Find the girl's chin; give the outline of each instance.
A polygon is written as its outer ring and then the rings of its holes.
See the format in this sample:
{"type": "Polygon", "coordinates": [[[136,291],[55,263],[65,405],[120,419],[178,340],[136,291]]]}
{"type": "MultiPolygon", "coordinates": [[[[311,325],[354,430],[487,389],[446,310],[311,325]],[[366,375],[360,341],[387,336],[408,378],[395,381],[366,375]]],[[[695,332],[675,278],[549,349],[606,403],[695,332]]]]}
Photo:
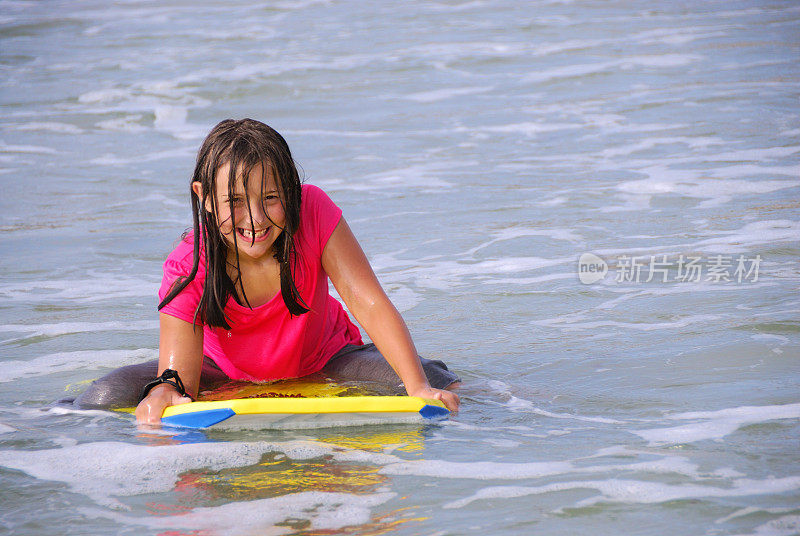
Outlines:
{"type": "Polygon", "coordinates": [[[251,258],[257,259],[267,255],[272,256],[274,252],[272,247],[275,240],[264,241],[252,243],[248,240],[243,239],[238,235],[235,245],[232,236],[227,236],[226,239],[231,253],[234,248],[238,249],[240,256],[244,255],[251,258]]]}

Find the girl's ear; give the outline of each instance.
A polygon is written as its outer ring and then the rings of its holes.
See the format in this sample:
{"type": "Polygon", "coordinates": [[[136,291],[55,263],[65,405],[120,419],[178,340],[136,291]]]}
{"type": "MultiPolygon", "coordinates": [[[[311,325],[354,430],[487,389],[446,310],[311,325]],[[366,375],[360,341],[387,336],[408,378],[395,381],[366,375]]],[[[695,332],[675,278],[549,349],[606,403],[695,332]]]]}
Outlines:
{"type": "MultiPolygon", "coordinates": [[[[199,181],[194,181],[190,184],[193,191],[198,197],[198,199],[203,200],[202,191],[202,183],[199,181]]],[[[205,202],[205,208],[207,212],[212,212],[212,206],[210,198],[207,198],[205,202]]]]}

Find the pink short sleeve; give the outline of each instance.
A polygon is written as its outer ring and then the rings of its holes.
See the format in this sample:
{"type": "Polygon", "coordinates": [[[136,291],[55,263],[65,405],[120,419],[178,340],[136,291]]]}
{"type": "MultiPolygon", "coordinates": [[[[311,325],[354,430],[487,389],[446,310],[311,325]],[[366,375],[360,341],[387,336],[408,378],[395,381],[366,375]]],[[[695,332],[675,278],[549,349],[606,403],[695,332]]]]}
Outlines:
{"type": "MultiPolygon", "coordinates": [[[[169,255],[164,264],[162,282],[158,294],[161,301],[181,277],[186,277],[191,273],[193,257],[193,247],[191,241],[183,240],[179,246],[169,255]]],[[[159,311],[190,323],[194,321],[194,316],[202,294],[203,268],[202,261],[197,275],[185,288],[159,311]]],[[[198,317],[197,325],[203,324],[198,317]]]]}
{"type": "Polygon", "coordinates": [[[302,187],[301,227],[307,226],[305,236],[315,237],[310,245],[317,257],[321,257],[323,251],[326,244],[341,218],[342,211],[328,196],[323,190],[316,186],[307,184],[302,187]]]}

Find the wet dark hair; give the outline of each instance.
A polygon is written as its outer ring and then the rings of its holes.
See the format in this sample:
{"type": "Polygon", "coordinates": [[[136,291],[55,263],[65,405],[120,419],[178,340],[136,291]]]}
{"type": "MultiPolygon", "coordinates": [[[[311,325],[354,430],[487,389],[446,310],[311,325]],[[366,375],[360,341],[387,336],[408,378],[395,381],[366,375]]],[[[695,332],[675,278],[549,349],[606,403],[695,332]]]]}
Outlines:
{"type": "MultiPolygon", "coordinates": [[[[202,199],[190,187],[194,234],[192,271],[187,276],[178,278],[158,307],[159,311],[185,288],[196,276],[200,260],[200,239],[202,235],[205,252],[206,276],[200,301],[195,312],[194,321],[200,320],[210,326],[231,329],[223,308],[231,296],[237,297],[237,287],[245,304],[250,305],[242,285],[237,242],[237,232],[233,232],[237,280],[232,280],[227,271],[228,245],[219,229],[217,218],[216,181],[218,172],[222,166],[229,163],[228,190],[228,202],[233,215],[234,188],[238,180],[243,182],[248,210],[250,212],[250,201],[247,185],[248,177],[255,166],[262,166],[262,189],[266,188],[266,178],[272,173],[285,214],[285,225],[273,245],[275,259],[280,263],[281,296],[291,315],[300,315],[309,311],[295,285],[293,274],[297,253],[294,246],[294,236],[300,226],[301,186],[298,172],[285,139],[275,130],[263,123],[252,119],[231,120],[227,119],[215,125],[200,147],[192,181],[201,183],[202,199]],[[211,205],[211,211],[206,210],[207,203],[211,205]]],[[[262,209],[267,213],[262,190],[262,209]]],[[[251,232],[255,235],[251,216],[251,232]]]]}

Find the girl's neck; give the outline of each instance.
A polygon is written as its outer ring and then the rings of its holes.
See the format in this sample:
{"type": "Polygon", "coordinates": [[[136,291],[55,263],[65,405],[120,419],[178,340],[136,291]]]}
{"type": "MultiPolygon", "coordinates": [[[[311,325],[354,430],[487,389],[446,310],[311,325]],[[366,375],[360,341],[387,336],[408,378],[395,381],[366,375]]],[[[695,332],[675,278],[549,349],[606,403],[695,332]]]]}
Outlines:
{"type": "Polygon", "coordinates": [[[228,260],[228,274],[235,290],[235,299],[241,305],[246,305],[246,301],[253,307],[259,306],[271,300],[280,290],[280,264],[271,254],[262,256],[258,259],[245,258],[240,255],[238,269],[234,253],[233,258],[228,260]]]}

